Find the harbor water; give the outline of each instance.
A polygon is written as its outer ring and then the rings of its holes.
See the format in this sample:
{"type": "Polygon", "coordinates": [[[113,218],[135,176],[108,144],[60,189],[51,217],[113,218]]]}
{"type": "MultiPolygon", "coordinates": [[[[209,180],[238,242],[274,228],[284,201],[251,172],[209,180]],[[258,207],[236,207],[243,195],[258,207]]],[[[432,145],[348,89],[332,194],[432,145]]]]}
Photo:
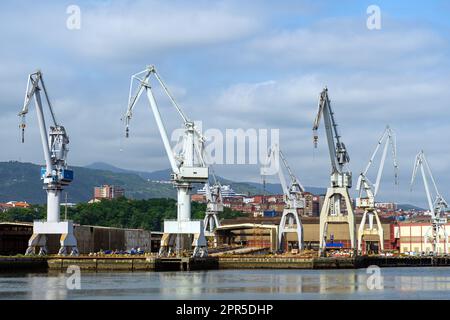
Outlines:
{"type": "Polygon", "coordinates": [[[331,270],[224,270],[181,272],[81,272],[79,279],[71,278],[72,274],[52,272],[46,273],[0,274],[0,299],[178,299],[182,300],[211,299],[231,299],[235,300],[266,299],[384,299],[388,300],[407,299],[450,299],[450,268],[442,267],[424,267],[420,268],[399,268],[331,270]]]}

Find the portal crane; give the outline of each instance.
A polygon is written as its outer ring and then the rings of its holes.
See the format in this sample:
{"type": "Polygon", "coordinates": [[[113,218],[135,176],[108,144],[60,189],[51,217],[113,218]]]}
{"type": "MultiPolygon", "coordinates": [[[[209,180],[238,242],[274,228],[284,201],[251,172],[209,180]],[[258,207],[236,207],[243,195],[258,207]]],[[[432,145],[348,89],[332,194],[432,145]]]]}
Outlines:
{"type": "Polygon", "coordinates": [[[212,185],[211,187],[208,180],[205,184],[205,188],[207,205],[205,218],[204,219],[205,235],[212,236],[214,231],[220,224],[218,218],[218,214],[223,211],[223,201],[221,189],[222,187],[220,183],[217,179],[212,170],[211,171],[214,181],[213,187],[212,185]]]}
{"type": "Polygon", "coordinates": [[[331,185],[327,190],[320,216],[320,238],[319,255],[324,255],[326,248],[326,242],[328,223],[340,223],[344,222],[348,223],[351,247],[354,251],[355,247],[355,234],[354,215],[352,205],[349,194],[349,189],[352,185],[352,173],[345,168],[350,160],[345,144],[341,140],[341,138],[328,95],[328,89],[324,88],[320,95],[318,107],[318,112],[313,125],[313,143],[317,149],[318,136],[317,132],[323,115],[328,145],[331,164],[331,185]],[[345,203],[347,214],[345,215],[341,207],[342,199],[345,203]]]}
{"type": "Polygon", "coordinates": [[[221,189],[222,187],[220,183],[217,179],[213,171],[211,171],[214,181],[213,187],[212,185],[211,187],[208,180],[205,184],[205,188],[207,205],[204,221],[204,231],[206,236],[214,237],[214,246],[217,246],[217,237],[214,232],[216,228],[220,226],[218,216],[223,210],[223,202],[222,193],[221,189]]]}
{"type": "Polygon", "coordinates": [[[63,187],[68,186],[73,179],[73,171],[67,168],[67,158],[69,138],[64,127],[57,122],[43,79],[42,71],[38,71],[29,75],[23,108],[19,115],[22,119],[20,127],[22,131],[22,144],[24,141],[24,134],[26,126],[25,117],[27,115],[31,101],[34,98],[46,166],[41,169],[41,178],[44,184],[44,188],[47,192],[47,221],[35,221],[33,225],[33,234],[30,238],[26,252],[27,255],[34,254],[37,247],[40,247],[39,255],[47,255],[46,234],[61,234],[59,254],[64,255],[70,251],[71,255],[78,255],[77,242],[73,233],[73,221],[60,221],[60,200],[63,187]],[[47,133],[47,130],[41,98],[41,91],[43,91],[50,112],[52,124],[47,133]]]}
{"type": "Polygon", "coordinates": [[[193,235],[192,245],[194,246],[193,256],[203,256],[207,255],[207,245],[204,233],[204,226],[202,220],[191,220],[191,204],[190,191],[192,188],[192,183],[205,183],[208,179],[208,168],[204,160],[203,155],[205,138],[197,128],[192,120],[191,122],[178,105],[162,80],[154,66],[148,66],[146,69],[136,74],[131,77],[129,100],[127,111],[124,117],[126,125],[126,137],[129,137],[129,125],[132,115],[135,106],[143,92],[145,91],[158,127],[172,170],[171,179],[177,191],[177,221],[164,220],[164,234],[161,243],[160,255],[172,254],[172,249],[176,239],[176,250],[178,255],[183,250],[190,249],[190,235],[193,235]],[[155,78],[160,85],[181,118],[184,126],[183,146],[180,154],[174,154],[170,145],[168,136],[157,105],[150,83],[151,75],[155,78]],[[133,95],[133,88],[136,82],[138,87],[133,95]]]}
{"type": "Polygon", "coordinates": [[[440,253],[440,244],[442,234],[444,239],[444,253],[448,255],[448,234],[445,227],[447,222],[446,209],[448,208],[448,204],[439,191],[423,150],[416,155],[411,182],[411,192],[412,190],[417,173],[420,167],[427,198],[428,205],[431,216],[431,225],[426,232],[424,236],[424,242],[426,243],[431,238],[432,242],[433,253],[436,254],[440,253]],[[428,174],[433,186],[435,194],[435,198],[433,200],[430,188],[428,183],[427,174],[428,174]]]}
{"type": "Polygon", "coordinates": [[[360,173],[357,185],[357,190],[359,194],[356,200],[356,206],[364,210],[363,216],[358,231],[358,252],[362,252],[362,240],[365,235],[374,235],[378,236],[381,251],[384,251],[384,242],[383,229],[375,207],[375,199],[378,192],[387,154],[388,147],[391,146],[394,170],[394,179],[395,184],[398,184],[398,166],[396,156],[396,141],[394,133],[388,125],[379,140],[364,172],[360,173]],[[372,165],[379,150],[384,142],[384,146],[375,182],[373,184],[367,176],[368,172],[372,165]],[[374,228],[374,217],[378,226],[374,228]],[[368,215],[368,226],[366,226],[366,219],[368,215]],[[362,195],[364,191],[365,196],[362,195]]]}
{"type": "MultiPolygon", "coordinates": [[[[278,248],[282,251],[283,238],[286,233],[297,233],[298,245],[299,250],[303,250],[304,246],[303,239],[303,228],[298,211],[300,209],[304,209],[305,205],[305,200],[303,195],[305,191],[304,188],[291,169],[284,155],[276,143],[268,152],[268,158],[266,164],[270,164],[275,165],[283,192],[283,196],[285,204],[282,215],[279,227],[278,242],[278,248]],[[281,167],[279,159],[280,159],[288,173],[290,180],[289,186],[286,180],[285,176],[281,167]]],[[[262,166],[261,171],[261,175],[268,175],[266,168],[262,166]]]]}

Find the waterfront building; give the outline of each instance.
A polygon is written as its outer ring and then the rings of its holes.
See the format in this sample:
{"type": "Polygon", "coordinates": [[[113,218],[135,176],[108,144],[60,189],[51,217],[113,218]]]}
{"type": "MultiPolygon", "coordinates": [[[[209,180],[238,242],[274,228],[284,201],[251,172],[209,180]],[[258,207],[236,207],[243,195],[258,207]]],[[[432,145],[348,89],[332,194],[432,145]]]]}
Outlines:
{"type": "MultiPolygon", "coordinates": [[[[413,255],[429,254],[433,251],[432,247],[433,243],[432,239],[425,239],[428,231],[430,236],[431,234],[430,230],[431,226],[430,217],[425,215],[416,217],[412,220],[399,221],[394,227],[394,232],[395,236],[398,240],[398,246],[400,253],[405,253],[413,255]]],[[[442,234],[437,252],[441,254],[445,252],[445,240],[442,234]]],[[[450,234],[450,225],[448,222],[444,227],[447,233],[450,234]]]]}

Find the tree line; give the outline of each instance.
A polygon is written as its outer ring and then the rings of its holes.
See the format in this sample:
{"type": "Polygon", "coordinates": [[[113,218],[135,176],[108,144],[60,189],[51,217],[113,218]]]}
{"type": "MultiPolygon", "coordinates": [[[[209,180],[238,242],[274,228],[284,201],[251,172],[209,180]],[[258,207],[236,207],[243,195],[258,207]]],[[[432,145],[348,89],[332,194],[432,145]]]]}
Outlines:
{"type": "MultiPolygon", "coordinates": [[[[103,200],[93,203],[80,203],[72,207],[67,207],[67,212],[63,205],[61,208],[61,219],[65,219],[66,213],[68,219],[82,225],[92,225],[109,227],[128,228],[139,228],[147,230],[160,231],[163,229],[163,223],[164,219],[176,219],[177,205],[176,200],[168,198],[164,198],[140,200],[134,200],[123,197],[117,199],[107,200],[103,200]]],[[[33,205],[28,208],[12,208],[0,213],[0,221],[15,222],[32,222],[32,221],[46,218],[46,205],[33,205]]],[[[206,205],[192,201],[192,219],[203,219],[205,215],[206,205]]],[[[230,208],[225,207],[223,212],[218,219],[228,219],[246,215],[244,213],[231,210],[230,208]]]]}

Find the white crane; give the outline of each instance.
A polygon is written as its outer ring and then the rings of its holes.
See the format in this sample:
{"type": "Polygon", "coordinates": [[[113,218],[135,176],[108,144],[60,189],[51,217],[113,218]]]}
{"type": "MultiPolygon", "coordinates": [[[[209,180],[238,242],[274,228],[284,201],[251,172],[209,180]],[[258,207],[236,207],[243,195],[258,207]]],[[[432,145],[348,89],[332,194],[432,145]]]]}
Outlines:
{"type": "Polygon", "coordinates": [[[355,230],[353,209],[348,190],[352,185],[352,173],[345,169],[350,160],[345,144],[341,141],[341,137],[338,132],[337,124],[334,117],[334,113],[332,110],[327,87],[320,93],[318,108],[318,112],[313,125],[313,131],[314,135],[313,140],[315,147],[317,147],[318,137],[317,131],[320,124],[320,120],[323,115],[331,163],[331,185],[327,190],[320,216],[320,236],[319,255],[324,254],[326,249],[326,240],[328,225],[330,223],[348,223],[351,246],[355,250],[355,230]],[[345,216],[341,209],[341,204],[342,200],[345,202],[347,214],[345,216]]]}
{"type": "Polygon", "coordinates": [[[429,238],[432,240],[433,253],[436,254],[440,253],[440,246],[441,236],[444,236],[444,253],[448,255],[448,234],[445,226],[447,222],[446,209],[448,208],[448,204],[439,191],[425,155],[424,151],[420,151],[416,156],[411,182],[411,192],[412,190],[417,173],[420,167],[427,198],[428,205],[431,216],[431,225],[423,237],[426,244],[429,238]],[[431,181],[435,194],[434,200],[432,194],[428,182],[427,173],[431,181]]]}
{"type": "MultiPolygon", "coordinates": [[[[279,227],[278,242],[278,248],[282,249],[282,243],[285,233],[297,233],[298,245],[300,251],[304,248],[303,239],[303,227],[298,213],[298,209],[304,209],[305,205],[305,200],[303,196],[304,188],[292,171],[285,157],[277,144],[275,144],[268,152],[268,158],[265,165],[272,163],[276,166],[279,179],[282,187],[285,205],[282,215],[279,227]],[[287,183],[282,169],[279,160],[280,159],[288,173],[290,178],[290,184],[287,183]]],[[[261,173],[263,176],[268,175],[264,165],[261,169],[261,173]]]]}
{"type": "Polygon", "coordinates": [[[67,135],[64,127],[57,122],[44,82],[42,72],[38,71],[29,75],[23,108],[19,115],[23,119],[20,127],[22,130],[22,144],[24,141],[25,121],[25,117],[28,112],[31,101],[34,98],[46,166],[41,169],[41,178],[44,183],[44,188],[47,192],[47,221],[35,221],[33,227],[33,234],[30,238],[26,254],[34,254],[37,247],[40,247],[39,255],[43,255],[47,254],[46,240],[46,234],[61,234],[59,254],[64,255],[70,250],[71,255],[78,255],[77,242],[73,234],[73,225],[72,221],[60,221],[60,210],[61,194],[63,187],[68,185],[73,179],[73,171],[68,169],[66,160],[67,156],[69,139],[67,135]],[[50,112],[52,124],[47,131],[41,97],[41,89],[43,92],[50,112]]]}
{"type": "Polygon", "coordinates": [[[377,235],[379,239],[380,249],[384,252],[384,242],[383,229],[375,207],[375,199],[379,190],[382,175],[389,145],[391,147],[394,170],[395,184],[398,184],[398,166],[396,156],[396,143],[395,134],[388,125],[379,140],[364,172],[360,173],[357,185],[357,190],[359,194],[356,200],[356,206],[364,210],[363,216],[358,231],[358,251],[362,253],[362,240],[365,235],[377,235]],[[367,176],[368,172],[372,165],[379,150],[384,142],[384,146],[375,182],[373,184],[367,176]],[[374,217],[378,228],[374,228],[374,217]],[[366,219],[368,215],[368,228],[366,225],[366,219]],[[365,196],[362,195],[364,191],[365,196]]]}
{"type": "Polygon", "coordinates": [[[208,180],[205,184],[205,188],[207,205],[204,221],[205,235],[209,236],[213,236],[214,230],[221,225],[220,224],[218,219],[218,215],[223,211],[223,201],[221,189],[222,187],[220,183],[217,179],[212,170],[211,171],[215,183],[211,187],[208,180]]]}
{"type": "Polygon", "coordinates": [[[207,245],[204,233],[203,221],[199,220],[191,220],[191,204],[190,191],[192,187],[192,183],[205,183],[208,179],[208,169],[203,158],[203,154],[205,138],[198,130],[193,121],[190,121],[175,101],[162,80],[154,66],[149,66],[144,70],[132,76],[131,80],[128,109],[125,115],[126,129],[126,136],[129,137],[129,125],[134,107],[142,94],[145,91],[158,127],[171,166],[172,172],[171,179],[177,190],[177,221],[166,220],[164,223],[164,234],[161,243],[160,256],[171,252],[176,239],[176,245],[177,253],[184,249],[190,249],[189,239],[188,235],[193,235],[194,256],[203,256],[207,254],[207,245]],[[171,147],[168,136],[157,105],[150,83],[151,75],[155,78],[160,85],[181,118],[184,126],[183,146],[181,152],[175,155],[171,147]],[[133,88],[136,82],[138,87],[133,95],[133,88]]]}
{"type": "Polygon", "coordinates": [[[207,204],[205,216],[204,221],[204,228],[205,236],[214,237],[214,246],[217,247],[217,237],[214,232],[216,228],[220,226],[218,216],[223,210],[223,201],[221,189],[222,187],[220,183],[217,179],[213,171],[211,170],[212,175],[214,180],[214,183],[211,187],[208,180],[205,184],[205,193],[207,204]]]}

